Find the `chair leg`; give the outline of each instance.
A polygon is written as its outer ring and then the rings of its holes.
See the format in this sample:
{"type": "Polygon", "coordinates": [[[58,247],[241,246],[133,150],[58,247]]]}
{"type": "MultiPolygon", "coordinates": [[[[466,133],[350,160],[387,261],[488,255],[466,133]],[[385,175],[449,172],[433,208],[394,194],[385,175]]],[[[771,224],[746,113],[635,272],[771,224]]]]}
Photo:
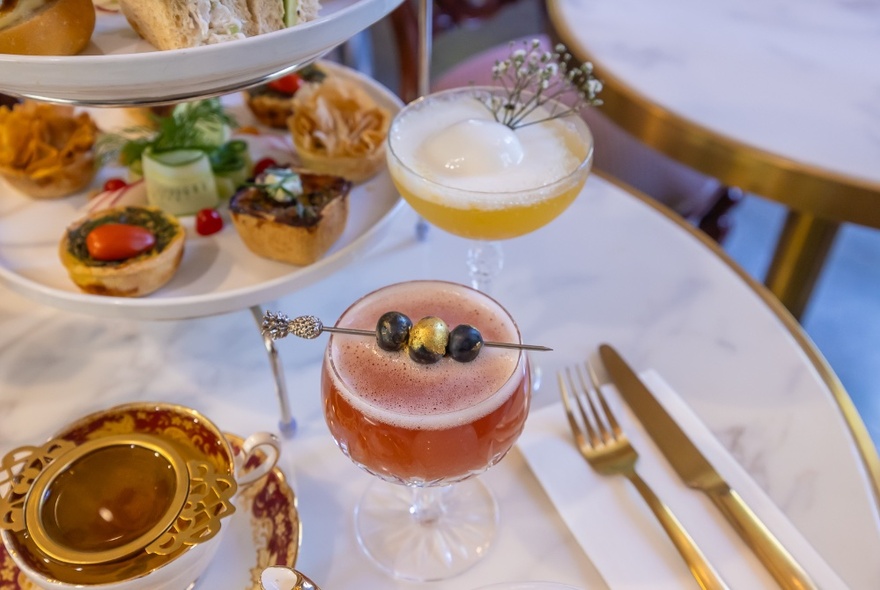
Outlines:
{"type": "Polygon", "coordinates": [[[731,210],[743,199],[743,193],[739,188],[723,186],[719,188],[717,197],[714,204],[704,216],[698,222],[698,227],[712,238],[719,243],[723,243],[732,226],[732,219],[730,215],[731,210]]]}

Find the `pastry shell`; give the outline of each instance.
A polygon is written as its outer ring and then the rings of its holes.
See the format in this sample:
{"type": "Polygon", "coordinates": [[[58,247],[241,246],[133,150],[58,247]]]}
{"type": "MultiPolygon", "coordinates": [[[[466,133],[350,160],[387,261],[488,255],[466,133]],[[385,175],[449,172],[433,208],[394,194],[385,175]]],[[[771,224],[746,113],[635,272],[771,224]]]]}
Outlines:
{"type": "Polygon", "coordinates": [[[293,114],[288,120],[288,126],[298,156],[303,167],[315,173],[342,177],[353,182],[363,182],[378,173],[384,165],[386,139],[391,120],[391,113],[379,105],[356,83],[340,78],[328,78],[321,84],[301,89],[293,98],[293,114]]]}
{"type": "Polygon", "coordinates": [[[254,188],[243,189],[230,201],[230,211],[232,220],[237,231],[248,249],[259,256],[285,263],[302,266],[312,264],[322,257],[340,237],[346,226],[349,208],[348,195],[351,184],[337,177],[337,186],[338,194],[321,209],[316,222],[308,224],[288,222],[270,212],[251,210],[245,203],[246,191],[259,190],[254,188]]]}
{"type": "Polygon", "coordinates": [[[167,222],[173,225],[176,231],[169,243],[160,252],[152,251],[114,265],[102,266],[89,265],[70,251],[70,232],[90,220],[106,216],[115,212],[121,212],[123,208],[98,210],[79,220],[65,232],[59,246],[59,256],[74,283],[85,292],[98,295],[126,297],[139,297],[152,293],[166,284],[176,273],[183,256],[185,239],[185,230],[176,218],[152,207],[142,207],[163,216],[167,222]]]}

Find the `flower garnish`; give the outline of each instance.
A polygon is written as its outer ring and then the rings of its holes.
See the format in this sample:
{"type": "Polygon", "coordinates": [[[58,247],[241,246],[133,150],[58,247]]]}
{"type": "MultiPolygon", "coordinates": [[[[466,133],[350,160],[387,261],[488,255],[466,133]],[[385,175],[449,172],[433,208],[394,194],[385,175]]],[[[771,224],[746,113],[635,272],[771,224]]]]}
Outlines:
{"type": "Polygon", "coordinates": [[[573,58],[560,43],[553,52],[542,50],[540,40],[522,41],[523,48],[515,48],[511,42],[511,53],[509,59],[497,61],[492,70],[493,80],[505,91],[506,96],[493,95],[480,99],[493,114],[495,120],[513,129],[565,116],[577,112],[585,106],[597,106],[603,103],[597,96],[602,89],[602,82],[593,75],[593,65],[589,62],[574,67],[569,65],[573,58]],[[548,110],[535,117],[529,117],[542,106],[548,110]]]}

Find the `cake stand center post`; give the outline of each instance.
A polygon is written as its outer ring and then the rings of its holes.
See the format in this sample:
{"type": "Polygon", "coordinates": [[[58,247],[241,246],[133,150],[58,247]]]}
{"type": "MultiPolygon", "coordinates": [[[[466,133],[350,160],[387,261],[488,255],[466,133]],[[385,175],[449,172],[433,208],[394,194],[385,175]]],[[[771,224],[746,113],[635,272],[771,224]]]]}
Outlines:
{"type": "Polygon", "coordinates": [[[279,430],[283,437],[292,438],[296,431],[296,422],[291,412],[285,378],[278,351],[272,339],[267,335],[262,334],[262,327],[264,312],[260,306],[252,306],[250,310],[255,320],[266,350],[274,378],[277,396],[279,401],[281,417],[279,421],[279,430]]]}
{"type": "MultiPolygon", "coordinates": [[[[419,34],[418,61],[418,90],[419,96],[427,96],[430,92],[430,81],[433,27],[433,0],[419,0],[419,16],[418,20],[419,34]]],[[[415,232],[418,241],[423,241],[427,239],[429,224],[420,216],[416,224],[415,232]]]]}

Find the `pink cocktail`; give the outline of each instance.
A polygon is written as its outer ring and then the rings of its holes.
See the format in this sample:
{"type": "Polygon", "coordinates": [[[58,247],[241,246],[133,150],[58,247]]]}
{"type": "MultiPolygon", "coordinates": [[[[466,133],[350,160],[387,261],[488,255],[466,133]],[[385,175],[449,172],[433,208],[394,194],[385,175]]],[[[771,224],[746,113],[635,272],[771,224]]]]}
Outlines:
{"type": "MultiPolygon", "coordinates": [[[[411,579],[439,579],[463,571],[482,555],[494,531],[497,518],[494,502],[485,487],[472,478],[502,458],[509,451],[523,429],[529,406],[530,386],[527,357],[521,350],[483,347],[474,360],[461,363],[447,356],[432,364],[415,363],[405,351],[385,351],[374,339],[334,333],[328,342],[322,375],[322,390],[326,422],[341,449],[359,466],[396,486],[378,482],[370,488],[357,509],[359,541],[372,558],[396,576],[411,579]],[[449,555],[406,555],[412,551],[475,540],[475,547],[460,547],[449,564],[449,555]],[[467,532],[457,528],[457,517],[468,521],[467,532]],[[447,536],[441,541],[424,542],[424,536],[447,536]],[[454,499],[460,492],[466,494],[467,501],[454,499]]],[[[350,306],[336,326],[374,331],[378,318],[390,310],[403,313],[415,322],[426,315],[442,318],[450,328],[465,323],[477,328],[485,341],[521,343],[518,327],[503,307],[485,294],[462,285],[437,281],[413,281],[379,289],[350,306]]]]}

